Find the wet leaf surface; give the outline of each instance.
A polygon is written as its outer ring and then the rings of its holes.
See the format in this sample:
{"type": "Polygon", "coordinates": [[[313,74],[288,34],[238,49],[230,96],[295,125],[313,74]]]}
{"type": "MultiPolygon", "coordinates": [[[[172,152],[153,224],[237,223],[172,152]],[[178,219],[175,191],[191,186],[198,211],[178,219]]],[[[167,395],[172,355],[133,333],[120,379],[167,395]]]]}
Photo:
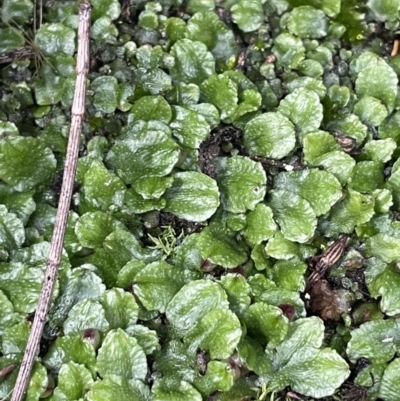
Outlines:
{"type": "MultiPolygon", "coordinates": [[[[399,8],[394,1],[318,0],[177,0],[160,2],[92,0],[89,71],[77,170],[57,284],[26,399],[36,401],[44,390],[54,391],[49,400],[181,400],[234,401],[296,398],[352,401],[397,399],[399,286],[400,188],[398,86],[400,56],[395,54],[399,8]]],[[[26,0],[2,1],[0,124],[0,372],[0,399],[6,399],[13,388],[35,310],[42,282],[60,195],[76,76],[78,10],[74,2],[36,4],[26,0]]]]}

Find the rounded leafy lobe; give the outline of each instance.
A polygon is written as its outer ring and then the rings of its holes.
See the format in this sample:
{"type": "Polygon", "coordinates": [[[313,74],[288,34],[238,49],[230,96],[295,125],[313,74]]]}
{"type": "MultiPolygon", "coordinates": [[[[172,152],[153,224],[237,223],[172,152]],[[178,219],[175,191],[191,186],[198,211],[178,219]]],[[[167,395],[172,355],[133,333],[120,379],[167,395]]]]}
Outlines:
{"type": "Polygon", "coordinates": [[[179,18],[173,17],[171,17],[167,19],[165,27],[166,34],[168,38],[169,44],[173,44],[180,39],[181,39],[185,38],[185,35],[187,30],[185,21],[179,18]]]}
{"type": "Polygon", "coordinates": [[[105,42],[109,41],[111,42],[115,41],[118,35],[118,31],[117,27],[113,24],[111,19],[107,17],[102,17],[93,22],[90,31],[90,36],[94,41],[99,42],[105,42]]]}
{"type": "Polygon", "coordinates": [[[175,81],[179,82],[200,84],[211,75],[215,73],[215,61],[212,55],[204,44],[200,42],[187,39],[183,39],[176,42],[172,47],[170,53],[175,59],[175,64],[170,70],[171,76],[175,81]]]}
{"type": "Polygon", "coordinates": [[[134,234],[124,229],[115,230],[106,237],[103,242],[103,248],[112,256],[114,260],[120,263],[120,266],[124,266],[128,262],[133,259],[140,260],[146,263],[150,263],[158,259],[161,253],[159,249],[153,249],[149,247],[144,248],[134,234]]]}
{"type": "Polygon", "coordinates": [[[380,232],[367,239],[366,244],[366,251],[368,256],[374,256],[380,259],[385,263],[400,262],[400,238],[395,237],[387,234],[383,232],[380,232]]]}
{"type": "Polygon", "coordinates": [[[369,291],[372,297],[380,300],[380,310],[389,316],[397,315],[400,311],[400,301],[397,293],[400,283],[400,275],[395,269],[394,264],[389,265],[381,261],[383,260],[389,263],[393,261],[397,262],[400,258],[398,250],[399,244],[399,239],[387,235],[381,232],[367,240],[366,251],[367,255],[373,255],[380,259],[374,258],[370,259],[365,273],[365,280],[369,291]]]}
{"type": "Polygon", "coordinates": [[[264,19],[262,4],[262,0],[240,0],[231,8],[233,22],[234,21],[243,32],[250,32],[254,31],[259,28],[262,24],[264,19]]]}
{"type": "Polygon", "coordinates": [[[184,380],[173,380],[169,383],[168,377],[167,379],[162,379],[156,380],[152,388],[153,398],[150,399],[153,401],[184,401],[188,400],[193,401],[202,401],[203,397],[190,383],[184,380]]]}
{"type": "Polygon", "coordinates": [[[392,138],[397,143],[399,143],[400,139],[400,133],[398,129],[398,127],[400,123],[400,112],[395,111],[389,116],[385,119],[379,127],[379,138],[384,139],[388,138],[392,138]]]}
{"type": "MultiPolygon", "coordinates": [[[[287,338],[275,349],[276,355],[274,363],[274,374],[268,375],[270,390],[281,390],[289,384],[294,391],[311,397],[320,398],[334,394],[335,390],[346,380],[350,373],[347,363],[334,351],[329,348],[319,349],[322,343],[324,332],[324,327],[321,319],[314,317],[309,318],[300,319],[290,325],[287,338]]],[[[268,354],[272,356],[271,350],[268,354]]]]}
{"type": "MultiPolygon", "coordinates": [[[[161,198],[145,198],[134,190],[134,188],[130,188],[126,193],[125,202],[131,212],[139,214],[145,213],[154,210],[162,210],[166,205],[165,199],[161,198]]],[[[148,193],[148,189],[146,189],[146,193],[148,193]]],[[[151,177],[145,177],[148,178],[153,178],[151,177]]]]}
{"type": "Polygon", "coordinates": [[[184,279],[183,270],[175,266],[170,265],[164,261],[160,261],[149,264],[138,273],[134,278],[134,283],[133,287],[135,295],[137,296],[143,306],[148,310],[157,310],[161,313],[165,313],[168,304],[171,300],[184,284],[184,279]]]}
{"type": "Polygon", "coordinates": [[[226,359],[230,357],[238,344],[242,334],[242,332],[239,320],[233,312],[227,309],[212,309],[200,319],[196,325],[185,335],[184,342],[188,344],[190,351],[195,352],[198,348],[207,351],[211,359],[226,359]]]}
{"type": "Polygon", "coordinates": [[[251,252],[251,259],[254,261],[255,267],[258,271],[266,270],[265,269],[271,266],[271,261],[268,257],[265,251],[265,247],[263,243],[256,245],[255,245],[251,252]]]}
{"type": "Polygon", "coordinates": [[[264,275],[258,274],[250,278],[249,282],[252,287],[253,296],[255,301],[279,308],[282,313],[284,309],[286,313],[296,316],[296,318],[304,316],[306,313],[304,303],[300,297],[300,293],[282,288],[278,288],[276,284],[273,281],[266,279],[264,275]],[[282,305],[290,305],[288,310],[285,306],[280,309],[282,305]]]}
{"type": "MultiPolygon", "coordinates": [[[[298,352],[290,362],[284,368],[280,370],[275,379],[276,383],[284,383],[300,394],[317,398],[325,397],[333,394],[344,382],[348,378],[350,371],[346,362],[336,351],[326,348],[321,350],[298,352]]],[[[280,384],[278,388],[282,389],[284,386],[280,384]]]]}
{"type": "Polygon", "coordinates": [[[354,159],[349,155],[342,151],[337,150],[330,152],[326,153],[319,157],[315,159],[312,163],[313,166],[323,166],[325,170],[333,175],[339,181],[341,185],[345,185],[349,180],[351,176],[354,167],[356,163],[354,159]]]}
{"type": "Polygon", "coordinates": [[[262,101],[262,97],[260,93],[256,90],[252,89],[247,89],[240,93],[239,96],[240,102],[234,113],[228,118],[223,121],[226,123],[230,123],[235,122],[236,124],[240,124],[242,120],[244,125],[252,115],[254,115],[261,105],[262,101]]]}
{"type": "Polygon", "coordinates": [[[240,342],[238,346],[238,355],[248,369],[254,372],[258,375],[266,374],[272,370],[272,366],[271,362],[267,357],[264,351],[264,347],[256,340],[246,335],[240,342]]]}
{"type": "Polygon", "coordinates": [[[77,364],[73,362],[71,362],[62,365],[58,375],[58,385],[54,392],[54,399],[58,401],[77,400],[85,397],[87,391],[92,385],[94,383],[92,373],[87,368],[82,365],[77,364]]]}
{"type": "Polygon", "coordinates": [[[247,248],[242,242],[237,242],[235,233],[225,228],[219,224],[212,224],[205,228],[200,234],[197,245],[203,259],[226,268],[233,268],[238,266],[246,261],[248,257],[247,248]]]}
{"type": "Polygon", "coordinates": [[[376,126],[379,126],[386,117],[387,117],[388,113],[386,108],[379,100],[374,98],[370,96],[364,96],[355,104],[354,108],[354,112],[360,119],[363,123],[376,126]]]}
{"type": "Polygon", "coordinates": [[[49,383],[49,376],[46,369],[41,363],[35,362],[33,366],[32,372],[29,385],[27,390],[26,399],[29,400],[39,399],[43,392],[47,387],[49,383]]]}
{"type": "Polygon", "coordinates": [[[200,144],[209,136],[210,131],[210,127],[205,118],[196,112],[180,106],[173,106],[173,118],[170,124],[170,129],[171,127],[173,137],[183,146],[188,148],[195,149],[199,148],[200,144]]]}
{"type": "Polygon", "coordinates": [[[106,237],[112,232],[116,230],[121,230],[126,229],[124,225],[110,215],[106,213],[98,211],[99,212],[87,213],[81,216],[75,227],[75,232],[81,245],[88,248],[92,248],[101,247],[106,237]]]}
{"type": "MultiPolygon", "coordinates": [[[[320,79],[318,79],[307,77],[300,77],[294,79],[287,83],[287,88],[289,93],[290,93],[297,89],[301,88],[305,88],[305,89],[314,91],[318,95],[321,100],[325,97],[327,90],[326,88],[320,79]]],[[[314,61],[312,60],[305,60],[308,61],[314,61]]],[[[320,65],[317,61],[316,64],[320,65]]]]}
{"type": "Polygon", "coordinates": [[[106,319],[104,310],[99,302],[90,300],[83,300],[74,305],[74,306],[70,311],[67,318],[64,323],[63,328],[65,334],[75,334],[87,329],[96,329],[101,332],[106,332],[109,328],[109,324],[106,319]]]}
{"type": "Polygon", "coordinates": [[[9,137],[15,137],[19,136],[19,132],[17,126],[13,123],[6,121],[0,121],[0,141],[6,140],[9,137]]]}
{"type": "Polygon", "coordinates": [[[285,238],[291,241],[295,241],[300,243],[304,243],[310,240],[314,234],[317,222],[316,215],[310,204],[300,196],[288,191],[282,190],[271,191],[271,198],[269,204],[273,211],[275,219],[278,223],[285,238]]]}
{"type": "Polygon", "coordinates": [[[154,127],[148,123],[140,123],[131,128],[128,132],[125,139],[116,141],[106,158],[110,166],[116,170],[118,176],[127,184],[132,184],[139,178],[146,176],[155,176],[161,177],[170,173],[175,165],[178,161],[180,152],[179,148],[175,142],[171,139],[168,127],[161,125],[154,127]]]}
{"type": "Polygon", "coordinates": [[[116,78],[112,76],[100,76],[94,80],[91,84],[91,89],[95,91],[93,104],[100,111],[104,113],[113,113],[118,105],[118,100],[117,96],[118,90],[118,82],[116,78]]]}
{"type": "Polygon", "coordinates": [[[71,106],[74,88],[75,79],[71,77],[66,78],[61,75],[49,64],[42,64],[40,74],[44,77],[35,84],[35,96],[37,104],[41,106],[47,106],[56,104],[60,101],[63,106],[71,106]]]}
{"type": "Polygon", "coordinates": [[[387,367],[384,373],[380,383],[379,396],[382,399],[386,401],[397,401],[400,390],[400,383],[398,379],[398,374],[400,367],[400,358],[395,358],[387,367]]]}
{"type": "Polygon", "coordinates": [[[389,113],[393,111],[398,90],[397,86],[398,84],[398,79],[396,74],[390,66],[380,57],[369,59],[369,63],[364,66],[359,73],[355,83],[356,94],[361,98],[363,96],[371,96],[384,102],[387,106],[389,113]]]}
{"type": "Polygon", "coordinates": [[[299,171],[285,172],[280,173],[275,180],[274,189],[285,190],[301,196],[303,198],[309,202],[317,217],[328,212],[333,205],[342,197],[342,192],[340,183],[333,175],[328,172],[314,169],[299,171]]]}
{"type": "Polygon", "coordinates": [[[21,321],[16,324],[6,329],[2,337],[2,351],[3,355],[15,354],[19,354],[23,353],[27,343],[31,327],[31,323],[26,321],[21,321]]]}
{"type": "Polygon", "coordinates": [[[374,363],[384,363],[391,360],[400,346],[400,319],[395,319],[379,320],[367,322],[351,332],[351,339],[348,344],[346,352],[349,358],[352,362],[356,362],[360,357],[367,358],[374,363]]]}
{"type": "Polygon", "coordinates": [[[251,289],[244,276],[237,274],[229,273],[222,277],[221,276],[220,284],[224,289],[228,296],[230,308],[238,317],[242,317],[244,312],[246,311],[251,302],[250,293],[251,295],[251,289]]]}
{"type": "Polygon", "coordinates": [[[8,184],[13,186],[17,191],[22,192],[32,189],[41,184],[47,184],[53,176],[56,166],[56,160],[51,150],[44,145],[39,139],[31,137],[12,137],[0,143],[0,179],[8,184]]]}
{"type": "Polygon", "coordinates": [[[74,30],[60,23],[54,23],[50,24],[42,24],[37,32],[35,36],[35,41],[38,46],[45,56],[51,56],[58,52],[61,52],[72,56],[75,52],[75,38],[76,34],[74,30]]]}
{"type": "Polygon", "coordinates": [[[170,188],[168,188],[165,194],[166,204],[165,210],[187,220],[199,222],[204,221],[211,217],[215,212],[219,205],[219,194],[216,182],[211,178],[201,173],[188,171],[174,174],[174,182],[170,188]]]}
{"type": "Polygon", "coordinates": [[[131,336],[137,339],[139,346],[142,348],[146,355],[150,355],[156,350],[160,348],[158,335],[156,331],[148,329],[147,327],[140,325],[135,325],[127,328],[126,332],[131,336]]]}
{"type": "Polygon", "coordinates": [[[215,160],[216,168],[216,178],[221,194],[221,204],[225,210],[235,213],[243,213],[249,210],[254,210],[255,206],[264,199],[266,192],[266,175],[260,163],[252,161],[248,158],[237,156],[229,158],[219,158],[215,160]]]}
{"type": "Polygon", "coordinates": [[[134,191],[145,199],[158,199],[164,194],[167,189],[171,187],[174,181],[173,177],[167,176],[169,177],[150,177],[146,176],[138,179],[133,186],[134,191]]]}
{"type": "Polygon", "coordinates": [[[30,0],[21,0],[17,1],[13,0],[5,0],[2,4],[2,18],[5,23],[9,23],[13,21],[20,24],[27,22],[31,16],[34,6],[30,0]]]}
{"type": "Polygon", "coordinates": [[[316,78],[322,76],[324,71],[322,65],[318,61],[307,59],[298,64],[297,69],[304,75],[308,77],[316,78]]]}
{"type": "Polygon", "coordinates": [[[205,102],[211,103],[217,108],[220,113],[221,119],[224,120],[233,115],[237,108],[238,96],[237,88],[235,84],[228,76],[220,74],[221,75],[213,75],[203,82],[200,87],[201,91],[201,95],[205,102]]]}
{"type": "Polygon", "coordinates": [[[187,28],[187,37],[192,40],[198,40],[204,43],[215,58],[216,62],[217,70],[221,70],[237,58],[238,48],[233,32],[225,25],[214,11],[215,5],[214,0],[210,0],[211,8],[208,12],[198,12],[188,21],[187,28]]]}
{"type": "Polygon", "coordinates": [[[328,98],[326,99],[327,103],[329,98],[329,104],[331,105],[332,109],[336,109],[343,108],[347,106],[350,100],[350,90],[348,87],[342,86],[337,85],[339,84],[335,84],[331,86],[330,86],[327,91],[328,98]]]}
{"type": "Polygon", "coordinates": [[[293,258],[298,258],[302,255],[299,249],[299,244],[291,241],[287,240],[279,230],[272,239],[270,239],[265,247],[266,255],[278,260],[289,260],[293,258]]]}
{"type": "Polygon", "coordinates": [[[81,333],[76,333],[78,334],[65,335],[56,339],[55,343],[53,343],[49,351],[44,358],[44,362],[47,368],[58,372],[61,369],[62,365],[72,361],[78,364],[82,365],[91,370],[92,373],[95,373],[94,366],[95,365],[96,353],[95,349],[91,343],[85,339],[83,337],[81,333]]]}
{"type": "MultiPolygon", "coordinates": [[[[25,44],[25,40],[22,34],[15,29],[16,28],[8,27],[2,29],[0,33],[0,52],[5,52],[12,51],[16,50],[21,47],[25,44]]],[[[2,15],[4,15],[3,9],[2,7],[2,15]]]]}
{"type": "Polygon", "coordinates": [[[14,262],[9,264],[0,264],[0,288],[12,303],[16,312],[27,314],[32,313],[35,309],[39,298],[41,283],[43,281],[44,275],[42,268],[30,267],[21,263],[14,262]]]}
{"type": "Polygon", "coordinates": [[[136,339],[129,336],[121,329],[119,329],[108,332],[98,352],[96,363],[96,369],[100,376],[104,377],[107,375],[115,375],[122,376],[128,379],[138,379],[143,381],[145,379],[147,372],[147,365],[146,356],[142,349],[138,344],[136,339]]]}
{"type": "Polygon", "coordinates": [[[206,120],[210,127],[212,129],[216,128],[219,124],[220,120],[219,112],[215,106],[209,103],[202,103],[198,104],[191,104],[186,107],[204,117],[205,121],[206,120]]]}
{"type": "Polygon", "coordinates": [[[132,284],[133,281],[136,274],[142,270],[146,265],[144,262],[136,260],[132,260],[127,263],[118,273],[117,282],[118,287],[123,288],[125,288],[132,284]]]}
{"type": "MultiPolygon", "coordinates": [[[[90,299],[96,301],[100,299],[105,290],[105,286],[99,277],[94,272],[84,268],[79,267],[72,270],[67,270],[60,284],[60,296],[55,301],[49,313],[49,323],[50,327],[56,327],[62,324],[67,317],[70,310],[78,301],[90,299]]],[[[47,251],[44,256],[47,257],[47,251]]]]}
{"type": "Polygon", "coordinates": [[[268,305],[265,303],[257,302],[251,305],[250,305],[244,317],[247,328],[252,331],[252,337],[254,337],[264,346],[276,347],[286,336],[289,327],[288,320],[284,315],[281,309],[275,306],[268,305]]]}
{"type": "Polygon", "coordinates": [[[397,146],[395,141],[391,137],[386,139],[378,140],[373,140],[367,143],[364,148],[364,152],[367,157],[371,160],[377,162],[386,163],[391,159],[392,155],[395,150],[397,146]]]}
{"type": "Polygon", "coordinates": [[[275,38],[274,45],[272,50],[277,59],[280,64],[286,67],[291,69],[296,68],[301,61],[305,58],[305,52],[306,50],[301,39],[294,36],[288,33],[282,33],[275,38]]]}
{"type": "Polygon", "coordinates": [[[255,209],[247,214],[247,223],[246,227],[244,231],[244,235],[246,239],[250,244],[255,245],[267,240],[272,237],[277,229],[277,225],[273,219],[272,209],[264,204],[261,203],[256,205],[255,209]]]}
{"type": "Polygon", "coordinates": [[[140,120],[146,121],[155,120],[159,121],[165,124],[169,124],[172,118],[172,112],[171,108],[166,100],[162,96],[158,96],[144,96],[136,100],[130,111],[130,112],[133,117],[131,121],[134,122],[140,120]]]}
{"type": "Polygon", "coordinates": [[[89,169],[85,174],[84,179],[84,183],[81,189],[81,193],[84,197],[85,203],[91,206],[92,211],[100,210],[107,212],[111,206],[121,206],[123,205],[126,187],[121,179],[107,170],[102,162],[95,160],[89,169]]]}
{"type": "Polygon", "coordinates": [[[13,213],[9,213],[6,206],[0,204],[0,248],[5,249],[9,251],[11,250],[18,249],[22,245],[25,240],[25,232],[23,222],[13,213]]]}
{"type": "Polygon", "coordinates": [[[322,11],[316,9],[310,6],[301,6],[293,9],[290,13],[286,21],[288,30],[293,34],[301,38],[321,38],[327,35],[328,27],[328,21],[325,15],[322,11]]]}
{"type": "Polygon", "coordinates": [[[149,387],[144,384],[141,380],[135,379],[128,379],[123,376],[119,376],[112,374],[106,376],[101,380],[95,382],[86,396],[89,401],[103,401],[117,399],[120,401],[148,401],[151,396],[149,387]]]}
{"type": "Polygon", "coordinates": [[[282,288],[293,291],[304,291],[305,285],[304,275],[308,267],[304,262],[296,261],[285,261],[281,260],[276,263],[273,268],[273,279],[276,284],[278,288],[282,288]]]}
{"type": "Polygon", "coordinates": [[[198,238],[199,233],[193,233],[192,235],[184,237],[182,241],[175,251],[174,256],[174,261],[175,265],[189,269],[193,271],[199,269],[201,265],[202,261],[201,255],[199,250],[196,245],[198,238]]]}
{"type": "Polygon", "coordinates": [[[345,199],[335,205],[332,209],[328,220],[322,223],[325,230],[325,235],[330,236],[336,235],[340,233],[347,233],[349,234],[353,231],[355,226],[368,222],[374,215],[374,200],[372,196],[368,195],[364,195],[358,192],[349,189],[345,199]]]}
{"type": "Polygon", "coordinates": [[[281,102],[278,108],[278,111],[288,118],[293,123],[300,134],[303,134],[317,130],[322,122],[323,114],[323,109],[318,96],[315,92],[303,88],[299,88],[287,96],[281,102]]]}
{"type": "Polygon", "coordinates": [[[388,0],[368,0],[367,5],[375,19],[382,21],[391,21],[389,22],[397,21],[400,8],[399,4],[395,2],[388,0]]]}
{"type": "Polygon", "coordinates": [[[314,131],[316,132],[311,132],[306,135],[303,140],[303,146],[304,160],[312,165],[316,165],[316,160],[321,156],[325,154],[337,150],[341,150],[340,145],[336,141],[332,135],[327,132],[323,131],[314,131]]]}
{"type": "Polygon", "coordinates": [[[177,334],[183,337],[209,312],[214,309],[228,309],[229,305],[227,300],[227,296],[223,289],[218,284],[205,280],[197,280],[191,282],[180,289],[180,290],[174,297],[169,304],[166,311],[166,315],[170,324],[177,334]]]}
{"type": "Polygon", "coordinates": [[[0,311],[0,335],[3,336],[5,329],[14,326],[18,322],[19,318],[19,314],[14,312],[14,308],[12,303],[7,297],[1,289],[0,291],[0,300],[1,304],[0,311]]]}
{"type": "Polygon", "coordinates": [[[118,18],[121,12],[121,8],[120,4],[118,0],[92,0],[91,4],[93,8],[92,15],[92,20],[96,20],[102,17],[109,17],[112,21],[118,18]]]}
{"type": "Polygon", "coordinates": [[[391,191],[387,189],[378,189],[373,192],[374,201],[375,201],[374,209],[376,213],[388,213],[390,209],[393,205],[393,199],[391,191]]]}
{"type": "Polygon", "coordinates": [[[225,361],[218,361],[212,360],[207,363],[207,370],[204,376],[197,379],[194,383],[196,387],[204,394],[211,394],[217,391],[226,392],[230,390],[233,386],[236,378],[235,371],[232,367],[229,362],[225,361]]]}
{"type": "Polygon", "coordinates": [[[378,162],[370,161],[362,161],[357,163],[352,171],[352,174],[349,181],[348,186],[350,188],[361,193],[372,193],[376,189],[382,187],[384,182],[383,168],[382,163],[378,162]]]}
{"type": "Polygon", "coordinates": [[[360,121],[359,117],[353,114],[346,114],[348,115],[341,116],[329,122],[326,129],[334,131],[338,133],[343,136],[348,136],[355,139],[358,145],[362,144],[367,135],[367,127],[360,121]]]}
{"type": "Polygon", "coordinates": [[[135,325],[137,321],[139,307],[134,297],[131,293],[123,291],[121,288],[114,288],[104,292],[100,301],[103,307],[106,319],[108,321],[110,330],[120,328],[125,330],[135,325]]]}
{"type": "Polygon", "coordinates": [[[271,112],[259,115],[247,123],[244,132],[244,143],[247,149],[250,154],[265,157],[276,159],[280,159],[284,157],[292,151],[296,142],[294,126],[286,117],[278,113],[271,112]]]}

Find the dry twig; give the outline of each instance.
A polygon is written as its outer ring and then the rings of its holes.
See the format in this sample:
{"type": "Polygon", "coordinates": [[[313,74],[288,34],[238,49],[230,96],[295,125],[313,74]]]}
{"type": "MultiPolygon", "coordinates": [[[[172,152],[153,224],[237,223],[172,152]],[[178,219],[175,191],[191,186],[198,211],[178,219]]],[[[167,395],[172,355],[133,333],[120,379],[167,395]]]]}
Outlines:
{"type": "Polygon", "coordinates": [[[400,42],[400,40],[396,39],[395,38],[393,45],[392,51],[391,53],[391,57],[395,57],[398,53],[400,42]]]}
{"type": "Polygon", "coordinates": [[[34,58],[36,56],[36,52],[34,49],[28,48],[21,48],[10,52],[2,53],[0,55],[0,64],[6,64],[11,63],[15,61],[34,58]]]}
{"type": "Polygon", "coordinates": [[[27,345],[12,396],[11,401],[21,401],[27,388],[33,364],[47,318],[52,294],[56,280],[62,252],[65,232],[72,194],[78,156],[80,135],[85,108],[86,83],[89,66],[89,32],[91,8],[88,1],[84,0],[79,7],[78,47],[77,62],[77,74],[74,97],[72,108],[72,117],[62,185],[59,204],[46,268],[45,277],[27,345]]]}

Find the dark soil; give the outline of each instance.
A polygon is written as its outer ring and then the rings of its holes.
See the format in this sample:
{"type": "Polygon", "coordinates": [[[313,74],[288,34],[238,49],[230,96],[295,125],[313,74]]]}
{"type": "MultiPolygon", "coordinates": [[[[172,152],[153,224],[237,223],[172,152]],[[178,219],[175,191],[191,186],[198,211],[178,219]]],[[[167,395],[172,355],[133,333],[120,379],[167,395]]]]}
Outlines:
{"type": "Polygon", "coordinates": [[[215,165],[212,160],[220,156],[225,156],[235,149],[239,154],[244,151],[242,141],[242,131],[232,125],[221,125],[213,130],[209,138],[202,142],[199,151],[199,162],[201,170],[203,173],[211,177],[215,177],[215,165]]]}
{"type": "Polygon", "coordinates": [[[190,222],[186,220],[179,218],[171,213],[167,212],[160,212],[160,227],[166,226],[170,226],[174,229],[177,236],[179,236],[183,230],[185,236],[189,235],[196,232],[200,232],[204,226],[198,223],[190,222]]]}

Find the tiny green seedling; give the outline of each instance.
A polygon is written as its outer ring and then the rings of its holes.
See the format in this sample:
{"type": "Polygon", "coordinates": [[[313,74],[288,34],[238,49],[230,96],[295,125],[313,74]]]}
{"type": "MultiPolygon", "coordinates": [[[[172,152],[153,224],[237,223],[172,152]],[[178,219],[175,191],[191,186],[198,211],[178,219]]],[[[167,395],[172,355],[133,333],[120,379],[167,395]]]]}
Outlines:
{"type": "Polygon", "coordinates": [[[161,234],[157,237],[154,237],[149,234],[150,239],[156,244],[148,248],[153,249],[158,249],[162,250],[165,255],[164,258],[168,258],[175,252],[175,248],[179,245],[180,241],[184,236],[183,230],[177,237],[175,231],[172,226],[162,226],[163,230],[161,234]]]}

